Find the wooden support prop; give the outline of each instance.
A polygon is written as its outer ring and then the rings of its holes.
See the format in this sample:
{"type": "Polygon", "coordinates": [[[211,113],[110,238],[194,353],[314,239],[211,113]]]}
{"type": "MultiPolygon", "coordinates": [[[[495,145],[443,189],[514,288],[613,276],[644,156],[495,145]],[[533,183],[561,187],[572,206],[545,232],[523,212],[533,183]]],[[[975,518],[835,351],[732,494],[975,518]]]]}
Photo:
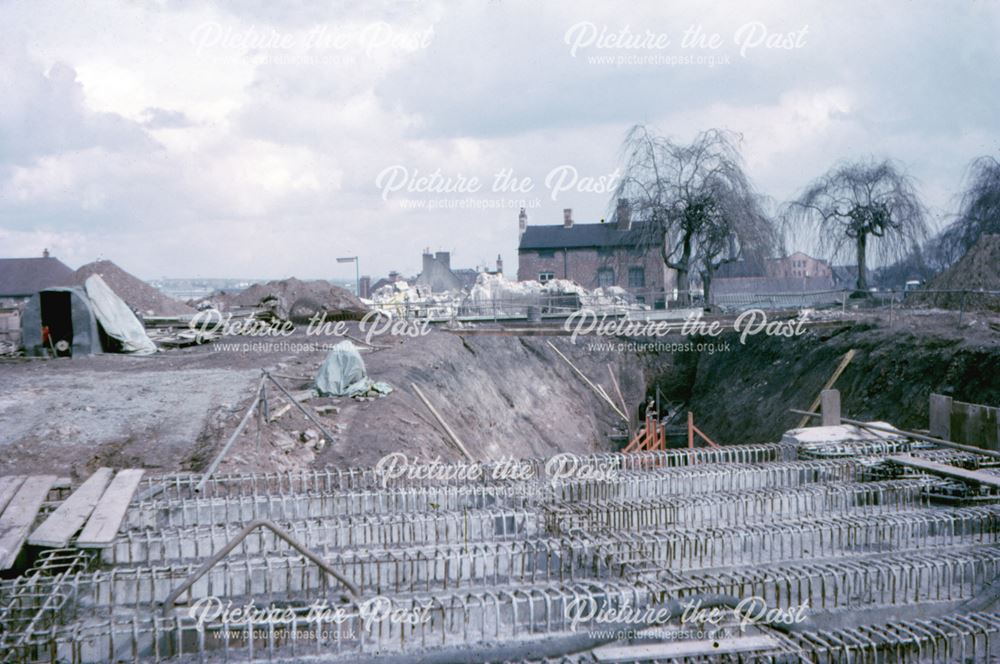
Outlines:
{"type": "Polygon", "coordinates": [[[112,468],[99,468],[54,511],[46,519],[39,527],[34,530],[28,539],[29,545],[48,547],[66,547],[72,537],[82,528],[101,498],[113,474],[112,468]]]}
{"type": "Polygon", "coordinates": [[[253,401],[235,430],[220,451],[209,465],[195,489],[196,492],[201,492],[205,485],[217,468],[249,421],[260,403],[266,378],[266,374],[260,378],[253,401]]]}
{"type": "MultiPolygon", "coordinates": [[[[820,392],[807,410],[812,413],[816,412],[820,405],[822,394],[823,391],[831,389],[852,360],[856,353],[856,349],[849,349],[842,358],[834,372],[824,385],[820,392]]],[[[810,417],[808,415],[802,417],[797,428],[802,428],[808,425],[810,417]]]]}
{"type": "Polygon", "coordinates": [[[327,441],[332,442],[334,439],[333,435],[324,427],[323,423],[318,420],[318,418],[307,410],[291,393],[266,371],[264,371],[264,379],[269,379],[283,394],[292,406],[296,407],[308,420],[318,427],[321,433],[325,436],[327,441]]]}
{"type": "Polygon", "coordinates": [[[52,485],[58,479],[50,474],[45,476],[29,476],[23,481],[0,516],[0,570],[7,570],[14,566],[25,540],[52,485]]]}
{"type": "Polygon", "coordinates": [[[611,407],[625,422],[629,421],[627,416],[608,396],[605,391],[597,386],[587,378],[585,374],[573,364],[571,360],[562,353],[552,342],[547,340],[546,343],[555,351],[557,355],[567,363],[573,370],[594,392],[608,403],[611,407]]]}
{"type": "MultiPolygon", "coordinates": [[[[628,415],[630,411],[628,407],[619,383],[612,368],[612,364],[608,363],[607,365],[612,383],[614,389],[621,405],[623,412],[628,415]]],[[[631,416],[629,416],[626,424],[631,437],[634,432],[634,429],[631,416]]]]}
{"type": "Polygon", "coordinates": [[[13,497],[25,479],[24,476],[5,476],[0,478],[0,514],[2,514],[6,506],[13,497]]]}
{"type": "Polygon", "coordinates": [[[414,391],[442,427],[444,428],[452,442],[453,442],[469,461],[474,461],[474,459],[451,428],[415,383],[411,385],[414,391]]]}
{"type": "Polygon", "coordinates": [[[144,473],[143,469],[127,469],[119,471],[104,492],[90,516],[77,541],[76,545],[81,548],[106,548],[113,543],[132,499],[144,473]]]}

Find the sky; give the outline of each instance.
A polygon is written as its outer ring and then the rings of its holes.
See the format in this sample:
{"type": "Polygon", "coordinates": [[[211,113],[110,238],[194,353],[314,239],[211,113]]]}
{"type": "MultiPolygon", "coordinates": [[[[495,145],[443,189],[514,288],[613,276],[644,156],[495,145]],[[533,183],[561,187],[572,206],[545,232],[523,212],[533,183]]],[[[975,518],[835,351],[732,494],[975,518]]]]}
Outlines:
{"type": "Polygon", "coordinates": [[[560,224],[566,207],[580,224],[607,218],[626,131],[638,122],[678,141],[689,141],[701,130],[718,126],[741,134],[746,171],[757,188],[780,203],[842,159],[893,157],[914,177],[937,225],[954,213],[968,162],[1000,150],[1000,124],[996,119],[1000,81],[1000,3],[993,0],[930,1],[646,2],[383,1],[360,2],[147,0],[52,2],[0,2],[0,256],[39,256],[45,247],[73,268],[103,257],[144,278],[179,277],[353,278],[354,265],[336,263],[336,256],[359,256],[361,274],[418,273],[423,250],[452,251],[452,267],[492,266],[500,254],[509,273],[516,265],[518,210],[526,206],[530,224],[560,224]]]}

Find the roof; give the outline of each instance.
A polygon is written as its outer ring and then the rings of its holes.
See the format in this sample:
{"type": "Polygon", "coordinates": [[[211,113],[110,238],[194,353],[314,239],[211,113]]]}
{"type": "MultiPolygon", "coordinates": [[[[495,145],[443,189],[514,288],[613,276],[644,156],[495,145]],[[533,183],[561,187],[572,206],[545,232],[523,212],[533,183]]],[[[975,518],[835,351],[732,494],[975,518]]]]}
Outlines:
{"type": "Polygon", "coordinates": [[[32,295],[43,289],[55,286],[66,286],[73,285],[74,271],[55,257],[36,257],[34,258],[10,258],[0,259],[0,297],[23,297],[32,295]]]}
{"type": "Polygon", "coordinates": [[[575,248],[646,246],[654,244],[653,240],[645,230],[645,222],[635,222],[629,231],[619,231],[615,223],[575,224],[569,228],[559,225],[545,225],[527,226],[519,244],[519,251],[529,250],[575,248]]]}

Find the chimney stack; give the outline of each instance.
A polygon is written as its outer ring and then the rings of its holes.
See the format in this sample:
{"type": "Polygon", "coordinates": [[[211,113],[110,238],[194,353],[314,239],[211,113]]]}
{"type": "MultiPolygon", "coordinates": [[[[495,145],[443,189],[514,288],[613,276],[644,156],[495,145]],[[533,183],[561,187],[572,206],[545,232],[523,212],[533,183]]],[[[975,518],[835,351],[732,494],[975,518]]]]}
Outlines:
{"type": "Polygon", "coordinates": [[[500,254],[498,254],[496,262],[496,273],[501,274],[503,273],[503,263],[502,258],[500,254]]]}
{"type": "Polygon", "coordinates": [[[525,233],[527,224],[527,216],[525,208],[521,207],[518,218],[519,222],[519,237],[525,233]]]}
{"type": "Polygon", "coordinates": [[[50,253],[48,249],[46,247],[43,251],[43,258],[48,258],[50,255],[50,253]]]}
{"type": "Polygon", "coordinates": [[[627,231],[631,229],[631,208],[630,201],[626,198],[619,198],[617,202],[616,215],[616,219],[617,229],[621,231],[627,231]]]}
{"type": "Polygon", "coordinates": [[[572,209],[567,207],[564,211],[564,228],[571,228],[573,224],[572,213],[572,209]]]}

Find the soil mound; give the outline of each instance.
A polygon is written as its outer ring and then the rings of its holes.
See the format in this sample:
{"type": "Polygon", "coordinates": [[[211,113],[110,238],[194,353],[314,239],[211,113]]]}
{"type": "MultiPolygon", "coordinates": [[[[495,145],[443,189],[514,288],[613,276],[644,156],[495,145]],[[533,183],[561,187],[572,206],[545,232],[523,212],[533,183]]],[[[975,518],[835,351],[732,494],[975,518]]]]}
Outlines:
{"type": "Polygon", "coordinates": [[[193,308],[166,295],[152,286],[124,270],[109,260],[101,260],[84,265],[74,272],[74,281],[82,285],[88,277],[94,274],[100,275],[110,288],[131,307],[145,316],[173,316],[195,313],[193,308]]]}
{"type": "MultiPolygon", "coordinates": [[[[983,234],[977,243],[957,262],[951,267],[931,280],[927,286],[928,290],[985,290],[996,291],[1000,290],[1000,234],[983,234]]],[[[985,308],[993,310],[1000,310],[1000,296],[985,296],[966,294],[964,306],[972,308],[985,308]]],[[[962,303],[962,296],[959,292],[952,294],[928,294],[926,297],[930,305],[947,308],[959,308],[962,303]]]]}
{"type": "Polygon", "coordinates": [[[322,280],[313,280],[305,281],[294,278],[255,284],[236,294],[217,294],[211,300],[223,308],[242,307],[263,307],[271,311],[280,318],[297,322],[305,322],[318,313],[326,313],[329,319],[360,319],[369,310],[360,300],[348,291],[322,280]]]}

